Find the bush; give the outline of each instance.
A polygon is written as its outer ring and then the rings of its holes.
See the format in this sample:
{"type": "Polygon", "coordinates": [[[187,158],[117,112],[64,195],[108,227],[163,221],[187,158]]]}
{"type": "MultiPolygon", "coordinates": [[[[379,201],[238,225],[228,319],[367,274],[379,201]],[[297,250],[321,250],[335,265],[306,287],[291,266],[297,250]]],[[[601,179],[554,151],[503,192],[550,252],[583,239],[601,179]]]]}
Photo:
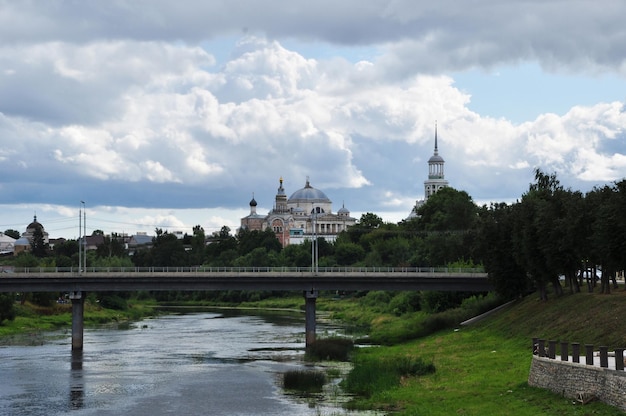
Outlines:
{"type": "Polygon", "coordinates": [[[366,397],[371,397],[374,393],[378,393],[392,388],[398,386],[403,377],[417,376],[434,373],[436,369],[433,363],[427,363],[419,357],[408,356],[392,357],[384,359],[379,359],[368,356],[363,356],[354,361],[354,366],[343,383],[344,387],[348,392],[366,397]]]}
{"type": "Polygon", "coordinates": [[[5,320],[9,320],[11,321],[15,319],[16,315],[16,311],[14,307],[15,301],[15,297],[13,293],[4,293],[0,295],[0,325],[5,320]]]}
{"type": "Polygon", "coordinates": [[[397,316],[400,316],[406,313],[415,312],[421,310],[421,299],[420,292],[415,291],[398,292],[389,302],[389,312],[390,312],[397,316]]]}
{"type": "Polygon", "coordinates": [[[344,361],[348,361],[350,352],[353,350],[354,345],[352,340],[344,338],[330,338],[326,339],[321,339],[317,340],[311,345],[307,347],[306,354],[307,358],[314,360],[325,360],[344,361]]]}
{"type": "Polygon", "coordinates": [[[304,392],[321,392],[327,378],[323,372],[314,370],[293,370],[291,371],[287,371],[283,376],[283,388],[290,390],[296,390],[304,392]]]}
{"type": "Polygon", "coordinates": [[[126,300],[116,295],[109,295],[103,296],[100,300],[100,305],[104,308],[116,310],[127,310],[128,306],[126,300]]]}

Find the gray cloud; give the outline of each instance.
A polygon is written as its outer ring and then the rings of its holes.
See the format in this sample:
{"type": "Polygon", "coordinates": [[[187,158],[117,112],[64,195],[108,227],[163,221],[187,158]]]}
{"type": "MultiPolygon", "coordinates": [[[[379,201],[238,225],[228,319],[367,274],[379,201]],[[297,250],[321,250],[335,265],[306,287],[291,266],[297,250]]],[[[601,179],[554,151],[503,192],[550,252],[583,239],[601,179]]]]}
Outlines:
{"type": "Polygon", "coordinates": [[[520,196],[532,179],[533,166],[559,173],[566,185],[587,191],[594,184],[626,177],[624,103],[614,102],[574,106],[564,115],[546,114],[519,124],[471,112],[471,96],[455,87],[452,71],[473,67],[489,67],[537,59],[545,68],[568,72],[624,71],[624,32],[617,23],[622,3],[609,3],[602,8],[575,2],[472,2],[471,8],[453,3],[375,2],[359,7],[352,3],[310,3],[280,7],[264,2],[181,2],[53,2],[5,2],[0,18],[0,187],[5,204],[42,203],[67,205],[84,198],[93,206],[175,208],[245,209],[253,191],[261,206],[271,207],[280,176],[284,178],[288,194],[302,187],[307,176],[334,200],[336,209],[344,201],[353,212],[410,211],[410,205],[422,196],[427,160],[433,152],[434,124],[438,120],[440,152],[447,161],[446,174],[452,186],[465,190],[477,200],[509,200],[520,196]],[[283,46],[282,37],[312,44],[373,45],[380,54],[361,60],[336,56],[315,58],[283,46]],[[219,64],[203,40],[240,33],[244,27],[251,35],[241,37],[219,64]]]}
{"type": "Polygon", "coordinates": [[[602,6],[583,1],[509,1],[484,0],[460,3],[450,0],[437,2],[417,1],[325,1],[311,2],[253,1],[207,2],[188,0],[174,3],[167,1],[74,2],[57,0],[43,3],[19,2],[4,2],[0,22],[0,38],[5,46],[54,41],[84,43],[107,40],[163,41],[193,43],[226,35],[258,34],[276,38],[288,38],[341,45],[374,45],[387,46],[390,52],[384,59],[386,71],[392,70],[405,75],[415,70],[437,72],[515,63],[526,60],[538,60],[545,69],[573,71],[615,71],[623,74],[626,54],[626,33],[621,17],[626,15],[626,4],[618,0],[603,1],[602,6]]]}

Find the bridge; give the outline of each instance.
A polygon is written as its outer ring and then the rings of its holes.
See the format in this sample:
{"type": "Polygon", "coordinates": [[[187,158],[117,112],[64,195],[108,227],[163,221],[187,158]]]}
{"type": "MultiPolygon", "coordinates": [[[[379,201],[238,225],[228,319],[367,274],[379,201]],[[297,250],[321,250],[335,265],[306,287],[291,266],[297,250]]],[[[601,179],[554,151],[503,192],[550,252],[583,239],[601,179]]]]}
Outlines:
{"type": "Polygon", "coordinates": [[[83,316],[85,293],[97,291],[107,292],[116,291],[183,291],[260,290],[302,291],[305,298],[305,329],[307,346],[315,341],[315,303],[320,290],[380,290],[463,291],[484,292],[494,290],[485,273],[482,269],[390,267],[304,267],[236,267],[220,268],[200,266],[196,267],[162,268],[158,267],[138,268],[88,268],[84,270],[73,268],[19,268],[3,269],[0,275],[0,292],[67,292],[72,302],[72,350],[83,350],[83,316]]]}

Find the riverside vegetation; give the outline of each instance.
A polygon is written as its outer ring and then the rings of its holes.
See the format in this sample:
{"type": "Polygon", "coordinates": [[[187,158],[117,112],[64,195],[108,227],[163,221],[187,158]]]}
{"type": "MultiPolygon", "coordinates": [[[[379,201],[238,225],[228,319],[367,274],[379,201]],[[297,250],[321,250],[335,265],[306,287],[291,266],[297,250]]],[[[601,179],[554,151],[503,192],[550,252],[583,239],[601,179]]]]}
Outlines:
{"type": "MultiPolygon", "coordinates": [[[[357,409],[376,409],[393,415],[563,415],[622,415],[621,411],[599,402],[582,405],[544,390],[528,387],[527,380],[532,355],[531,340],[533,336],[614,347],[623,346],[626,342],[619,317],[626,313],[626,292],[618,290],[609,295],[581,293],[566,295],[548,302],[541,301],[536,293],[519,300],[471,326],[458,326],[459,322],[493,307],[498,302],[493,295],[468,297],[457,306],[441,312],[429,313],[423,310],[399,312],[394,305],[417,297],[450,298],[453,294],[433,294],[406,292],[372,292],[339,298],[334,294],[325,293],[317,300],[320,314],[354,324],[357,348],[351,349],[352,341],[326,342],[320,333],[320,350],[306,359],[351,359],[354,369],[343,379],[342,388],[356,395],[346,406],[357,409]],[[358,347],[358,343],[369,343],[371,347],[358,347]]],[[[22,333],[32,340],[36,331],[69,327],[71,320],[69,305],[54,305],[47,309],[27,304],[18,307],[18,315],[14,321],[4,323],[0,328],[3,335],[22,333]]],[[[157,303],[144,297],[130,300],[126,310],[105,309],[93,295],[86,302],[86,321],[92,324],[112,322],[118,325],[153,313],[157,303]]],[[[301,309],[304,301],[298,295],[227,305],[250,308],[276,308],[301,309]]],[[[311,390],[315,392],[321,381],[332,377],[317,373],[307,378],[315,380],[311,390]]],[[[296,389],[307,390],[297,383],[300,375],[295,373],[296,389]]],[[[188,302],[199,306],[207,302],[188,302]]],[[[422,299],[422,306],[428,307],[428,302],[422,299]]]]}
{"type": "MultiPolygon", "coordinates": [[[[582,407],[545,391],[529,388],[526,383],[531,359],[531,337],[622,347],[626,345],[620,322],[625,313],[624,290],[617,287],[618,271],[626,270],[626,258],[623,241],[626,230],[626,179],[585,193],[562,188],[556,176],[535,170],[535,181],[516,203],[477,207],[467,193],[450,188],[440,190],[418,209],[416,218],[395,224],[385,223],[373,213],[364,213],[356,225],[341,233],[333,243],[318,237],[319,266],[392,267],[427,267],[482,268],[488,273],[498,295],[478,296],[465,293],[409,292],[360,292],[341,295],[324,293],[317,301],[318,311],[354,326],[360,333],[356,342],[377,345],[371,348],[356,348],[350,356],[359,375],[359,367],[379,362],[400,364],[385,385],[366,380],[376,388],[354,388],[361,393],[351,402],[352,407],[382,409],[404,415],[501,415],[622,414],[598,402],[582,407]],[[524,299],[475,325],[459,327],[459,323],[509,300],[524,299]]],[[[103,244],[87,253],[87,267],[172,267],[200,265],[215,267],[310,267],[312,241],[282,247],[272,229],[262,231],[242,229],[233,236],[227,226],[207,238],[199,225],[182,239],[158,228],[150,246],[129,255],[119,235],[105,236],[103,244]]],[[[85,323],[126,322],[155,312],[155,304],[223,305],[244,307],[301,309],[303,298],[282,292],[216,292],[171,292],[99,294],[91,294],[86,306],[85,323]]],[[[70,324],[69,305],[56,305],[44,294],[36,294],[14,312],[12,295],[0,294],[0,334],[52,329],[70,324]],[[25,308],[30,303],[43,306],[25,308]]],[[[72,240],[46,248],[41,230],[34,230],[31,252],[1,260],[6,267],[69,267],[78,265],[78,241],[72,240]]],[[[356,384],[346,381],[345,389],[356,384]]]]}

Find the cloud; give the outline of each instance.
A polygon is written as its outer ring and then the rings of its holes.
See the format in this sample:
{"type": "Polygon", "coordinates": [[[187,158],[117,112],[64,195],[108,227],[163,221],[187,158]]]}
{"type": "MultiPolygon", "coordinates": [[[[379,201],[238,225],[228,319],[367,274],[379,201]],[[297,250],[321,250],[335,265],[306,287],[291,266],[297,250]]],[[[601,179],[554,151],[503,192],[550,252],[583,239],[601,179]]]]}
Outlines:
{"type": "MultiPolygon", "coordinates": [[[[428,159],[433,153],[435,121],[438,127],[439,151],[446,161],[446,176],[451,186],[467,191],[476,200],[512,200],[526,190],[535,166],[558,174],[564,184],[585,190],[593,184],[625,178],[624,147],[626,119],[623,102],[609,101],[584,106],[573,103],[565,114],[546,113],[520,123],[471,111],[472,96],[455,84],[454,72],[469,68],[497,69],[499,65],[535,61],[550,72],[595,74],[607,71],[624,75],[625,35],[619,20],[626,6],[614,1],[600,7],[583,3],[506,3],[483,0],[464,8],[446,1],[438,3],[395,1],[382,3],[322,2],[276,6],[271,2],[145,2],[74,3],[61,1],[38,4],[11,1],[0,16],[0,186],[6,204],[43,203],[63,207],[85,198],[91,206],[222,210],[203,221],[227,218],[224,210],[246,209],[253,191],[260,206],[272,207],[279,176],[284,178],[288,195],[303,186],[307,176],[338,205],[342,201],[354,212],[410,211],[410,204],[422,197],[428,159]],[[227,51],[217,49],[215,39],[233,39],[227,51]]],[[[514,95],[502,97],[515,103],[514,95]]]]}
{"type": "Polygon", "coordinates": [[[196,43],[221,36],[252,34],[277,39],[298,39],[304,42],[318,42],[339,45],[378,45],[386,51],[381,61],[383,70],[409,76],[415,71],[434,73],[478,67],[487,68],[529,60],[537,60],[547,70],[567,69],[573,72],[617,71],[623,74],[626,67],[626,34],[620,17],[626,14],[626,4],[617,0],[604,1],[601,7],[584,2],[535,2],[483,0],[461,5],[451,0],[437,2],[398,0],[389,2],[329,1],[285,3],[275,0],[260,3],[252,0],[221,3],[186,0],[176,2],[148,1],[99,3],[95,2],[78,3],[62,1],[39,3],[15,2],[4,4],[0,24],[0,38],[5,45],[26,44],[40,44],[52,40],[64,43],[88,44],[106,39],[112,41],[152,41],[196,43]]]}

